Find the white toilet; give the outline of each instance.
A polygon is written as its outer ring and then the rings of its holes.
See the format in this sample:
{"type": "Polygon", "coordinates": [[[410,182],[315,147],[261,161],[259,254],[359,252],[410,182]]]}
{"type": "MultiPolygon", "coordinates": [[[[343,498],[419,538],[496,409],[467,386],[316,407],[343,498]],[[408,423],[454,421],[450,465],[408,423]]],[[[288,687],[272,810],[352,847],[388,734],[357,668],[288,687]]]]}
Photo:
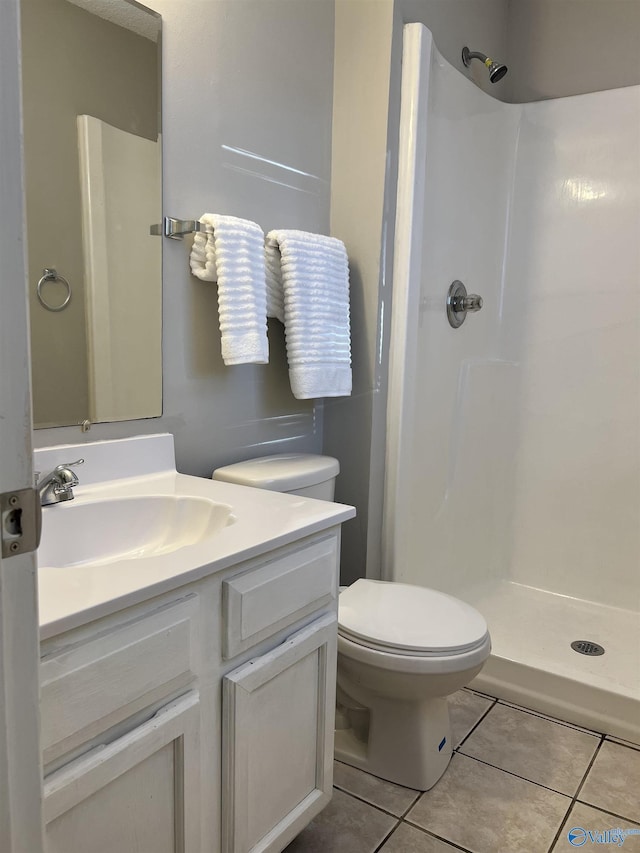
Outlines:
{"type": "MultiPolygon", "coordinates": [[[[430,589],[406,584],[360,579],[340,593],[338,621],[338,698],[335,751],[337,759],[388,780],[423,791],[432,787],[444,772],[453,753],[447,696],[466,685],[479,672],[492,649],[485,619],[473,607],[453,597],[430,589]]],[[[332,501],[339,462],[331,457],[305,454],[287,454],[254,459],[214,470],[213,479],[332,501]]]]}

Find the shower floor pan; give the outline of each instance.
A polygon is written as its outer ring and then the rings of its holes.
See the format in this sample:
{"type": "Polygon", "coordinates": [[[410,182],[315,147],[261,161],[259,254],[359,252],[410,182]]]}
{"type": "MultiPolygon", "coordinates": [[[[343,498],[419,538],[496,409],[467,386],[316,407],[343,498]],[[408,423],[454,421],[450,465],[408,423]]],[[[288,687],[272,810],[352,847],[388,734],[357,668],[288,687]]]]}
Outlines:
{"type": "Polygon", "coordinates": [[[478,588],[463,597],[480,610],[488,622],[492,640],[492,655],[470,687],[570,722],[640,744],[640,613],[564,596],[510,582],[505,581],[478,588]],[[570,647],[575,640],[584,640],[604,646],[605,653],[597,656],[582,655],[570,647]]]}

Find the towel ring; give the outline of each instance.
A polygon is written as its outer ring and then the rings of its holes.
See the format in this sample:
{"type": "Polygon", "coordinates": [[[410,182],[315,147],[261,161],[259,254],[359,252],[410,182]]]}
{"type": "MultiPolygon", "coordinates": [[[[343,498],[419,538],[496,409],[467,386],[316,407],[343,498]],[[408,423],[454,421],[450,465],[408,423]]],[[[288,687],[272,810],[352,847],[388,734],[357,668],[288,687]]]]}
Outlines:
{"type": "Polygon", "coordinates": [[[57,273],[56,268],[44,268],[42,277],[39,279],[36,290],[38,298],[43,307],[52,312],[59,312],[65,309],[71,299],[71,287],[67,279],[57,273]],[[60,305],[54,306],[47,302],[43,296],[42,291],[43,284],[48,281],[59,281],[66,287],[67,291],[66,297],[60,305]]]}

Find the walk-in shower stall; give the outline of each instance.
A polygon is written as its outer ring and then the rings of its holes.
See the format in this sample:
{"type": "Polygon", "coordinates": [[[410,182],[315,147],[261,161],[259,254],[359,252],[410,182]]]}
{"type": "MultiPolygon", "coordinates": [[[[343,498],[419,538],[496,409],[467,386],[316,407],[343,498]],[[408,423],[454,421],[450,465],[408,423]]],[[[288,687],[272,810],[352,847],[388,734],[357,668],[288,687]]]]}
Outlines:
{"type": "Polygon", "coordinates": [[[441,57],[424,25],[405,26],[386,460],[384,560],[388,579],[426,585],[455,595],[475,605],[488,620],[494,652],[475,686],[538,710],[640,743],[640,86],[525,104],[505,104],[487,95],[441,57]],[[446,311],[447,292],[455,280],[483,299],[483,306],[454,329],[446,311]],[[573,641],[588,641],[587,651],[605,654],[585,654],[572,648],[573,641]]]}

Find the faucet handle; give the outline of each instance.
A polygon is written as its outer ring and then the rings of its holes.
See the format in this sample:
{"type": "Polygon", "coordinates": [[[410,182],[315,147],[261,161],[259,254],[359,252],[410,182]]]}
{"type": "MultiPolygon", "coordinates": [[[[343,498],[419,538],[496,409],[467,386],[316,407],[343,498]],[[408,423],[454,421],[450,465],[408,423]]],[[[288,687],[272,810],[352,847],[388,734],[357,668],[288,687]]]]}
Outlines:
{"type": "Polygon", "coordinates": [[[83,464],[85,460],[81,458],[75,461],[67,463],[63,463],[57,466],[55,470],[61,470],[65,468],[69,468],[83,464]]]}
{"type": "Polygon", "coordinates": [[[84,463],[84,459],[80,459],[73,462],[60,464],[55,469],[55,474],[57,475],[58,487],[61,490],[67,490],[79,485],[79,480],[75,473],[69,469],[84,463]]]}

